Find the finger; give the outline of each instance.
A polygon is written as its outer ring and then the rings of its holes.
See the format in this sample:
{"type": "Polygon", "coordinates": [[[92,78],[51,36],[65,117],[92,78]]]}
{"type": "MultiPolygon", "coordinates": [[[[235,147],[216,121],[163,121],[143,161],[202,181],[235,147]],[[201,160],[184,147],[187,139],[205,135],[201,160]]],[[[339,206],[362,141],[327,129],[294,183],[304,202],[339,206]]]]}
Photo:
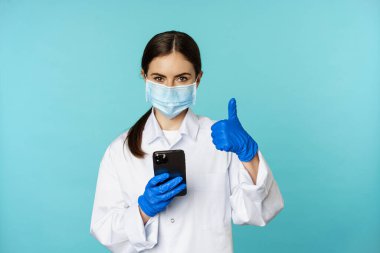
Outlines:
{"type": "Polygon", "coordinates": [[[156,176],[149,180],[148,185],[151,187],[155,186],[161,182],[165,181],[168,177],[169,179],[169,173],[164,173],[160,174],[156,176]]]}
{"type": "Polygon", "coordinates": [[[169,200],[170,199],[174,197],[184,189],[186,188],[186,184],[184,183],[182,183],[172,190],[160,196],[161,201],[169,200]]]}
{"type": "Polygon", "coordinates": [[[227,143],[226,142],[223,146],[224,151],[228,152],[232,150],[232,148],[231,144],[227,143]]]}
{"type": "Polygon", "coordinates": [[[237,113],[236,102],[235,98],[231,98],[228,105],[228,119],[231,120],[236,119],[237,117],[237,113]]]}
{"type": "Polygon", "coordinates": [[[211,130],[214,131],[216,131],[220,129],[224,128],[227,122],[226,121],[228,120],[220,120],[218,121],[211,126],[211,130]]]}
{"type": "Polygon", "coordinates": [[[170,199],[166,201],[158,202],[156,205],[157,209],[161,210],[165,210],[163,209],[167,208],[165,207],[169,205],[173,198],[171,199],[170,199]]]}
{"type": "Polygon", "coordinates": [[[230,151],[231,147],[231,145],[226,141],[224,141],[220,143],[219,146],[221,149],[222,150],[227,152],[230,151]]]}
{"type": "Polygon", "coordinates": [[[226,138],[223,137],[223,136],[219,136],[213,139],[214,146],[215,145],[219,147],[221,147],[227,142],[226,138]]]}
{"type": "Polygon", "coordinates": [[[182,183],[183,178],[179,176],[177,177],[172,179],[165,183],[158,186],[154,188],[157,193],[165,193],[177,186],[181,181],[182,183]]]}
{"type": "Polygon", "coordinates": [[[232,145],[229,141],[224,138],[217,138],[213,140],[213,142],[217,149],[219,150],[228,152],[232,150],[232,145]]]}
{"type": "Polygon", "coordinates": [[[212,140],[213,143],[216,148],[216,149],[221,150],[222,150],[222,148],[220,143],[221,143],[220,139],[216,138],[212,140]]]}
{"type": "Polygon", "coordinates": [[[215,130],[214,132],[213,130],[211,134],[212,138],[216,138],[220,137],[224,135],[225,131],[221,130],[215,130]]]}

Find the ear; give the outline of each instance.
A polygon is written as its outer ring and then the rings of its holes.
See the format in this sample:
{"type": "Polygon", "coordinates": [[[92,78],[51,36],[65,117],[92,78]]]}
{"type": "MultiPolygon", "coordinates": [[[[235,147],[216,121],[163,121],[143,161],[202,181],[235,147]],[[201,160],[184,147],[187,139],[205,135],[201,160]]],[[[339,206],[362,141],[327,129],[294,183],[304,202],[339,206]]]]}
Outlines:
{"type": "Polygon", "coordinates": [[[140,73],[142,78],[145,79],[145,74],[143,69],[142,68],[140,73]]]}
{"type": "Polygon", "coordinates": [[[203,71],[200,71],[199,75],[198,73],[197,87],[197,89],[200,83],[200,81],[203,75],[203,71]]]}

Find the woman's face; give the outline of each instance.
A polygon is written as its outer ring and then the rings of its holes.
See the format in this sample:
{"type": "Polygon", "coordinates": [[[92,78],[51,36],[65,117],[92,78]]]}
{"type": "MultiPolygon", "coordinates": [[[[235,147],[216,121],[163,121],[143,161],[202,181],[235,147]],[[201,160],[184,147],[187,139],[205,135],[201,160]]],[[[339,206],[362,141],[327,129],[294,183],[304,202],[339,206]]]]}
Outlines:
{"type": "MultiPolygon", "coordinates": [[[[182,54],[178,52],[174,52],[168,55],[156,57],[150,63],[148,67],[147,79],[152,81],[158,83],[168,86],[174,86],[181,85],[190,84],[194,83],[196,79],[195,72],[193,65],[182,54]]],[[[198,76],[197,87],[198,87],[202,75],[201,71],[198,76]]],[[[144,72],[142,69],[141,73],[145,80],[144,72]]]]}

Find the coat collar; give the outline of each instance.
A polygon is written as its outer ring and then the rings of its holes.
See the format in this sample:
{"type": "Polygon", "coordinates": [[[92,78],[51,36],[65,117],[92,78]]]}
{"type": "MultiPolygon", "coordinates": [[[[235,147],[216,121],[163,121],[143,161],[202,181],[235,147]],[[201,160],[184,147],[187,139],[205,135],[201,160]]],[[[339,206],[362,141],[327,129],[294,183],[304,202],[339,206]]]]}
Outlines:
{"type": "MultiPolygon", "coordinates": [[[[194,114],[190,107],[188,110],[183,120],[179,129],[179,134],[180,132],[181,136],[185,135],[188,135],[191,139],[195,141],[198,133],[199,127],[198,116],[194,114]]],[[[163,131],[162,130],[154,114],[153,107],[152,108],[151,113],[147,120],[147,121],[144,128],[144,133],[145,137],[144,138],[149,145],[151,143],[158,138],[164,137],[163,131]]]]}

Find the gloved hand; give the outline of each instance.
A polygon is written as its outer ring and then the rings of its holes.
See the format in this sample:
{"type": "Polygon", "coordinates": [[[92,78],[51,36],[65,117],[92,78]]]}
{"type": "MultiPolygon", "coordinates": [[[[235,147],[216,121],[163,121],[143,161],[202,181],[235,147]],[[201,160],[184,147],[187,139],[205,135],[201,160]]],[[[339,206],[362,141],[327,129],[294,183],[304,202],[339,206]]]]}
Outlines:
{"type": "Polygon", "coordinates": [[[151,217],[155,216],[158,213],[165,209],[168,204],[172,201],[172,199],[186,187],[185,183],[179,184],[183,179],[180,177],[176,177],[164,183],[159,185],[159,183],[164,181],[169,178],[169,173],[162,173],[162,174],[152,177],[146,185],[145,190],[143,194],[139,196],[138,201],[139,206],[144,212],[146,214],[151,217]]]}
{"type": "Polygon", "coordinates": [[[212,132],[213,143],[218,150],[227,151],[225,152],[231,151],[237,154],[240,160],[244,162],[247,162],[253,159],[256,154],[258,149],[258,145],[254,140],[243,128],[237,116],[236,102],[235,98],[231,98],[229,102],[228,109],[228,119],[221,120],[213,124],[211,128],[212,132]]]}

